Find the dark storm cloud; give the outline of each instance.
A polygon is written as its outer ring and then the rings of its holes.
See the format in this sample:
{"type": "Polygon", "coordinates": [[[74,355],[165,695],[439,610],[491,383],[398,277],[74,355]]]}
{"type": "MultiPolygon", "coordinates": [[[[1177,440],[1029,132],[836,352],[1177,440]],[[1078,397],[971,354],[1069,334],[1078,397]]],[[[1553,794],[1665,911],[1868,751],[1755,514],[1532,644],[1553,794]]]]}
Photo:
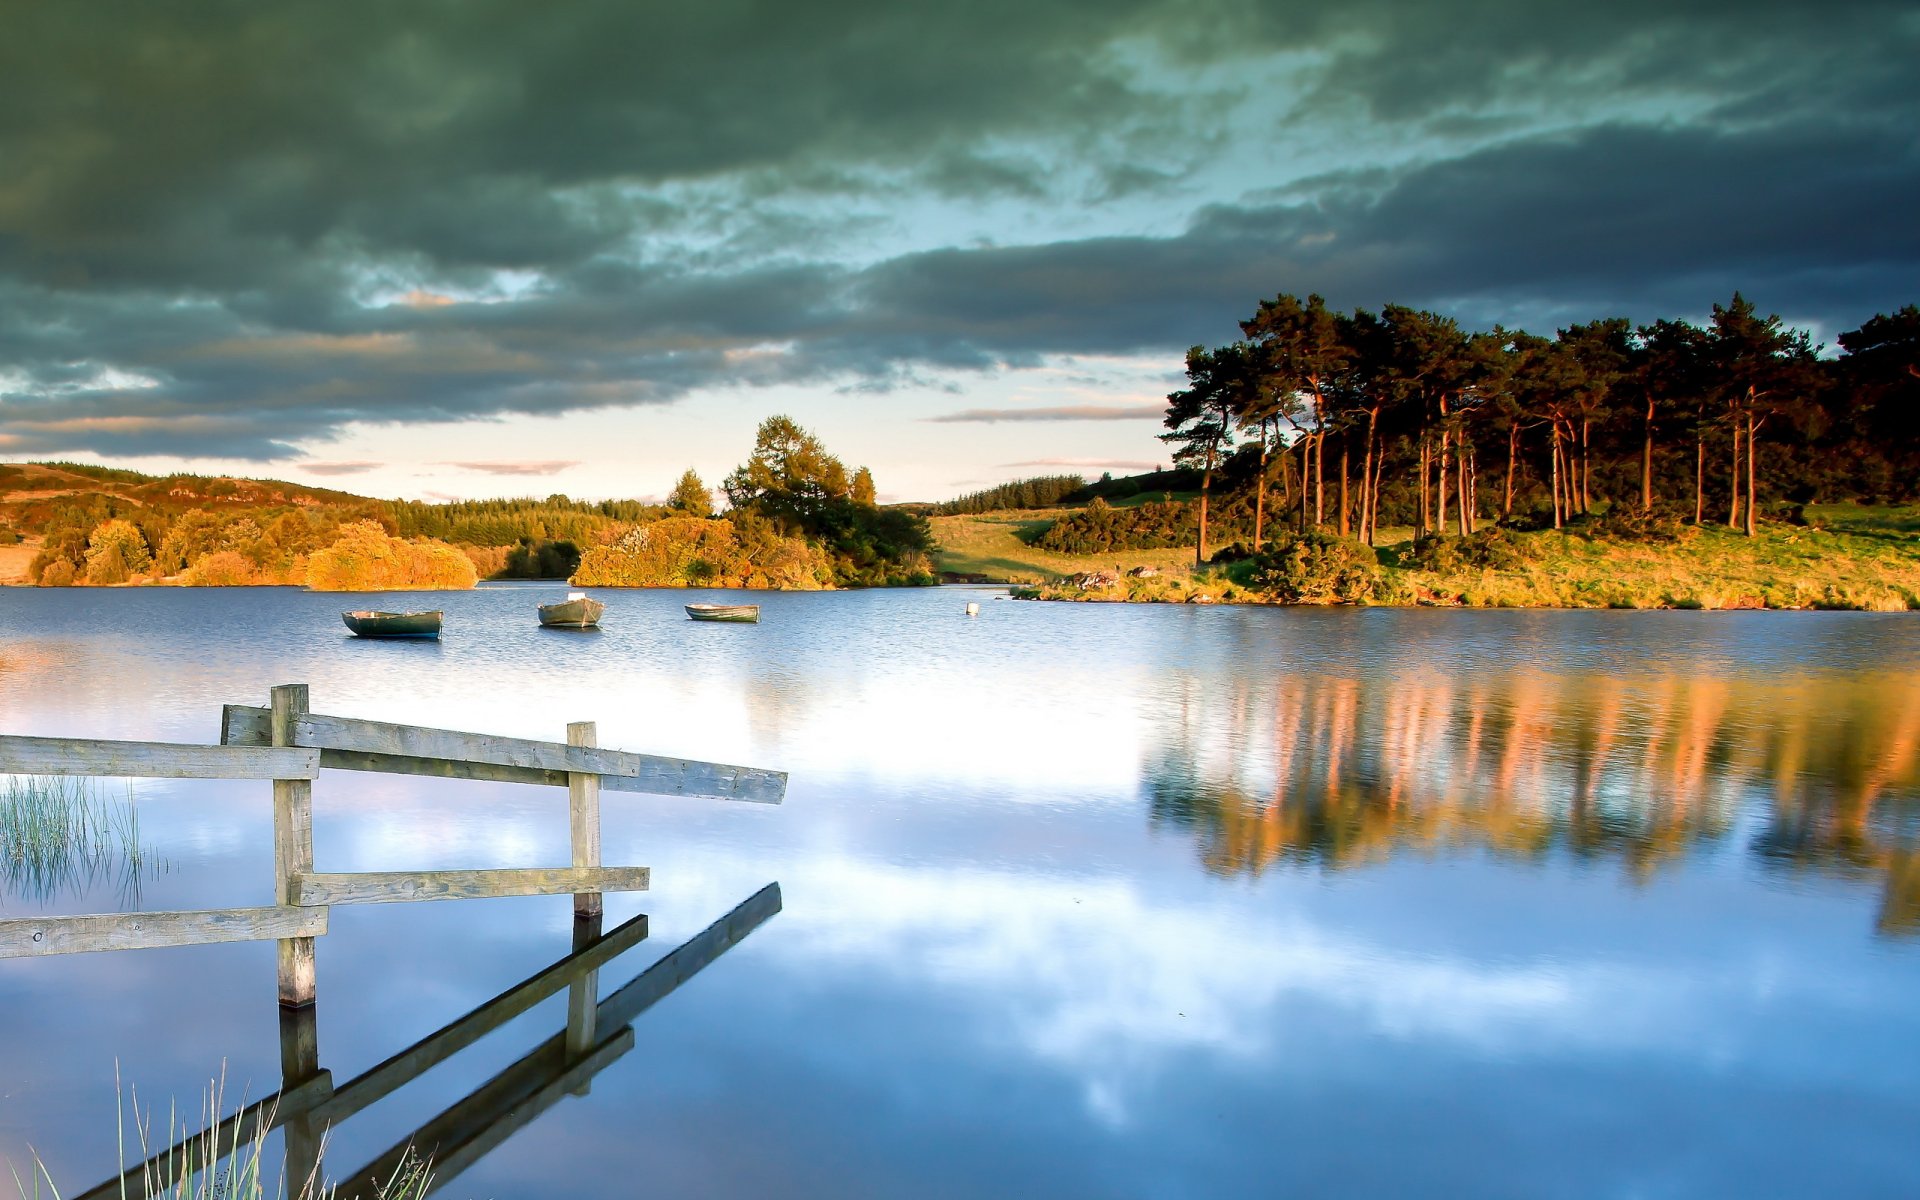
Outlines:
{"type": "Polygon", "coordinates": [[[352,422],[433,421],[668,402],[712,385],[807,383],[877,389],[1078,353],[1168,353],[1229,337],[1259,297],[1318,290],[1336,304],[1431,303],[1476,322],[1697,313],[1736,287],[1791,318],[1840,328],[1914,297],[1918,21],[1906,5],[1558,5],[1119,0],[1025,3],[474,4],[436,11],[382,4],[165,6],[129,3],[15,6],[0,44],[0,453],[293,457],[352,422]],[[1186,165],[1235,153],[1219,114],[1265,86],[1259,64],[1282,52],[1296,86],[1276,94],[1259,140],[1352,139],[1352,168],[1261,193],[1185,198],[1158,235],[930,249],[859,266],[834,257],[834,240],[874,219],[860,205],[1085,202],[1180,194],[1186,165]],[[1403,150],[1368,160],[1368,139],[1403,150]]]}

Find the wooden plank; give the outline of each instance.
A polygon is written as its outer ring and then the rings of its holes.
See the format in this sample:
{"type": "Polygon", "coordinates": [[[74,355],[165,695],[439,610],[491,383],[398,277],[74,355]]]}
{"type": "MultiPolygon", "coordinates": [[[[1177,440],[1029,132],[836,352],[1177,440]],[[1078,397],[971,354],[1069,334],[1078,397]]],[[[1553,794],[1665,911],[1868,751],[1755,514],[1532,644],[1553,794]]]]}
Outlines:
{"type": "MultiPolygon", "coordinates": [[[[567,787],[568,772],[436,759],[412,758],[400,755],[325,749],[320,751],[320,766],[324,769],[400,774],[451,779],[567,787]]],[[[239,746],[264,746],[270,744],[270,710],[254,706],[230,705],[223,706],[222,743],[239,746]]]]}
{"type": "MultiPolygon", "coordinates": [[[[246,1106],[220,1123],[213,1135],[216,1144],[223,1147],[250,1143],[259,1132],[273,1129],[312,1111],[332,1094],[331,1074],[323,1070],[301,1083],[246,1106]]],[[[125,1200],[129,1197],[171,1195],[179,1178],[208,1166],[199,1157],[207,1135],[204,1131],[188,1137],[117,1176],[74,1198],[74,1200],[125,1200]]]]}
{"type": "Polygon", "coordinates": [[[583,1059],[569,1063],[561,1037],[556,1036],[510,1066],[340,1183],[333,1194],[337,1200],[374,1200],[409,1152],[430,1164],[432,1177],[427,1194],[437,1191],[549,1109],[569,1092],[584,1088],[589,1080],[630,1051],[636,1039],[631,1028],[622,1028],[607,1037],[583,1059]]]}
{"type": "MultiPolygon", "coordinates": [[[[569,818],[572,865],[576,868],[598,868],[601,861],[600,775],[572,771],[569,775],[569,818]]],[[[570,723],[567,728],[568,746],[593,748],[597,739],[596,724],[589,721],[570,723]]],[[[575,893],[574,909],[576,918],[592,916],[602,911],[602,898],[599,892],[575,893]]]]}
{"type": "Polygon", "coordinates": [[[324,1124],[337,1124],[388,1095],[560,991],[566,989],[640,943],[648,934],[648,918],[643,913],[516,985],[339,1087],[327,1104],[314,1115],[324,1124]]]}
{"type": "Polygon", "coordinates": [[[203,746],[153,742],[0,735],[0,774],[45,775],[76,775],[137,778],[251,779],[315,778],[320,765],[320,755],[311,749],[225,746],[203,746]]]}
{"type": "MultiPolygon", "coordinates": [[[[311,714],[295,722],[295,744],[322,750],[322,766],[344,769],[401,770],[405,773],[564,785],[570,772],[600,774],[604,789],[763,803],[781,803],[788,780],[785,772],[549,742],[311,714]],[[417,770],[388,765],[396,757],[427,765],[417,770]],[[444,769],[465,764],[467,771],[444,769]]],[[[232,745],[261,744],[257,711],[230,705],[223,712],[223,736],[232,745]]]]}
{"type": "MultiPolygon", "coordinates": [[[[312,871],[314,858],[312,823],[312,780],[308,779],[275,778],[273,785],[275,876],[275,901],[284,906],[298,903],[294,896],[295,880],[312,871]]],[[[316,993],[315,947],[312,938],[282,938],[277,948],[277,981],[280,1004],[296,1007],[314,1004],[316,993]]],[[[293,745],[293,722],[308,709],[309,693],[306,684],[278,685],[271,690],[271,737],[275,748],[293,745]]]]}
{"type": "Polygon", "coordinates": [[[607,998],[598,1007],[598,1025],[602,1030],[627,1025],[658,1001],[668,995],[781,910],[783,900],[778,882],[768,885],[607,998]]]}
{"type": "Polygon", "coordinates": [[[292,893],[297,905],[349,904],[561,894],[585,891],[645,891],[650,884],[648,867],[605,867],[589,869],[559,868],[342,873],[308,873],[297,876],[292,893]]]}
{"type": "Polygon", "coordinates": [[[194,945],[324,935],[328,927],[328,913],[326,907],[268,907],[0,919],[0,959],[72,953],[194,945]]]}

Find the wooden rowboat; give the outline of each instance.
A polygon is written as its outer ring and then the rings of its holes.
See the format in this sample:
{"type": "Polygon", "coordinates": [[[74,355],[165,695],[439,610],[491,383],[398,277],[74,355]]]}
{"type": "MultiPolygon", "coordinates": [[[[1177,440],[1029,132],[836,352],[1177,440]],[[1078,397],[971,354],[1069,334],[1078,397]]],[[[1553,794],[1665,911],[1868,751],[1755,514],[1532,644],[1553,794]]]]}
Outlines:
{"type": "Polygon", "coordinates": [[[727,605],[689,604],[684,606],[690,618],[697,621],[748,623],[757,623],[759,619],[759,605],[727,605]]]}
{"type": "Polygon", "coordinates": [[[344,623],[357,636],[371,638],[438,638],[441,632],[443,610],[401,613],[365,610],[342,612],[344,623]]]}
{"type": "Polygon", "coordinates": [[[582,593],[572,593],[565,601],[538,606],[538,614],[541,625],[548,627],[584,629],[596,626],[605,609],[605,604],[582,593]]]}

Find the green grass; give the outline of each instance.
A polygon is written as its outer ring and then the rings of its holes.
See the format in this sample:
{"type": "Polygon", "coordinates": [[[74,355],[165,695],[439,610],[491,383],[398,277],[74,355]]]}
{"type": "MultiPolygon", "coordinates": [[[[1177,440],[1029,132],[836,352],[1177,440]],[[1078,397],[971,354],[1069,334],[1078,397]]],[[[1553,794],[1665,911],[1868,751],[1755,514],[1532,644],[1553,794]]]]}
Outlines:
{"type": "Polygon", "coordinates": [[[1035,535],[1071,509],[1005,511],[931,518],[936,544],[935,569],[941,572],[985,577],[995,582],[1032,583],[1052,581],[1081,571],[1146,566],[1170,573],[1185,573],[1192,568],[1194,554],[1191,548],[1115,552],[1088,556],[1055,553],[1028,545],[1021,535],[1035,535]]]}
{"type": "MultiPolygon", "coordinates": [[[[144,1167],[137,1195],[174,1200],[268,1200],[290,1195],[295,1200],[332,1200],[336,1190],[325,1181],[321,1164],[315,1163],[312,1175],[289,1188],[283,1173],[270,1173],[266,1147],[272,1123],[271,1109],[259,1119],[230,1127],[224,1142],[220,1131],[226,1111],[224,1066],[220,1077],[207,1084],[202,1111],[194,1115],[202,1130],[189,1136],[185,1117],[170,1105],[163,1154],[151,1146],[155,1130],[150,1113],[141,1112],[136,1092],[131,1099],[133,1136],[144,1167]]],[[[379,1200],[422,1200],[432,1188],[431,1163],[409,1150],[388,1179],[375,1187],[379,1200]]],[[[62,1195],[45,1163],[34,1150],[28,1180],[12,1173],[18,1200],[59,1200],[62,1195]]],[[[124,1177],[128,1169],[127,1115],[116,1088],[118,1174],[124,1177]]]]}
{"type": "Polygon", "coordinates": [[[108,875],[136,887],[143,872],[160,865],[150,860],[141,843],[138,810],[130,791],[119,800],[102,796],[93,780],[84,778],[9,776],[0,787],[0,885],[13,892],[44,898],[66,889],[85,886],[108,875]]]}
{"type": "MultiPolygon", "coordinates": [[[[1403,528],[1383,529],[1377,542],[1385,582],[1377,603],[1494,607],[1647,608],[1699,609],[1770,608],[1900,611],[1920,608],[1920,505],[1871,506],[1847,505],[1809,506],[1806,526],[1764,522],[1753,539],[1717,523],[1684,528],[1678,541],[1655,542],[1591,539],[1575,529],[1514,534],[1522,560],[1504,569],[1468,569],[1440,572],[1404,567],[1413,532],[1403,528]]],[[[1230,583],[1222,570],[1193,571],[1191,549],[1080,556],[1051,554],[1025,545],[1018,532],[1041,527],[1067,509],[938,519],[941,570],[980,574],[1012,582],[1050,584],[1071,573],[1146,565],[1161,568],[1158,581],[1127,580],[1109,590],[1070,598],[1173,601],[1258,599],[1230,583]]],[[[1067,590],[1045,587],[1040,594],[1061,597],[1067,590]]]]}

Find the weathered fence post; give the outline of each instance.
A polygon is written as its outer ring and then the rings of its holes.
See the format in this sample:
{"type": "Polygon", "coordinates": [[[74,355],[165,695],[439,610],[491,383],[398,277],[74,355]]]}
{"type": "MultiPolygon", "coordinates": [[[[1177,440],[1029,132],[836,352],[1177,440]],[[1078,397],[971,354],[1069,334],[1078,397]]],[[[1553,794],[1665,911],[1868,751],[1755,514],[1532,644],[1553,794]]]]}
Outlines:
{"type": "MultiPolygon", "coordinates": [[[[282,906],[297,904],[297,876],[313,872],[312,787],[309,779],[275,779],[274,784],[275,903],[282,906]]],[[[278,989],[280,1004],[296,1008],[314,1003],[316,991],[314,938],[285,938],[278,941],[278,989]]],[[[276,748],[295,745],[293,721],[309,711],[309,690],[305,684],[276,685],[271,691],[271,741],[276,748]]]]}
{"type": "MultiPolygon", "coordinates": [[[[568,772],[570,829],[572,864],[575,868],[597,868],[601,866],[600,794],[601,776],[592,772],[568,772]]],[[[568,745],[575,747],[593,747],[597,745],[597,727],[595,721],[571,722],[567,728],[568,745]]],[[[603,895],[597,891],[574,894],[574,910],[576,918],[599,915],[603,909],[603,895]]]]}

